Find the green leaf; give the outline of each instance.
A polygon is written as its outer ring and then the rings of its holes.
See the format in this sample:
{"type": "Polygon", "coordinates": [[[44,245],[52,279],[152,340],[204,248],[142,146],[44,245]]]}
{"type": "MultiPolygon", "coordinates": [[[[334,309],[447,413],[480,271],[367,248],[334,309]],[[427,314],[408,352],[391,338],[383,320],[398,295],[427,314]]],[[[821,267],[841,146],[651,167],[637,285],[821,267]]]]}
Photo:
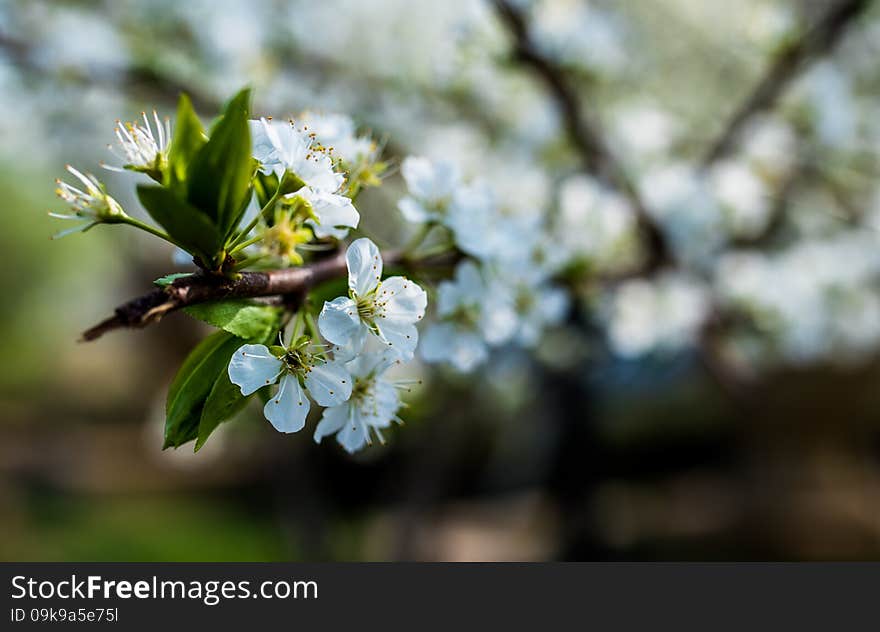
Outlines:
{"type": "Polygon", "coordinates": [[[181,197],[185,195],[185,185],[187,169],[192,159],[207,142],[207,137],[201,122],[194,111],[189,98],[185,94],[181,94],[178,105],[174,134],[169,150],[168,161],[168,170],[165,185],[179,192],[181,197]]]}
{"type": "Polygon", "coordinates": [[[209,264],[222,247],[222,239],[217,229],[210,219],[198,209],[179,198],[169,189],[160,186],[140,184],[137,188],[138,198],[151,217],[167,231],[169,235],[189,251],[202,257],[205,263],[209,264]]]}
{"type": "Polygon", "coordinates": [[[232,354],[241,346],[242,340],[227,332],[221,331],[207,337],[189,355],[179,370],[169,389],[166,405],[165,439],[163,449],[169,447],[177,447],[197,437],[203,410],[207,399],[211,393],[221,373],[225,373],[232,354]]]}
{"type": "Polygon", "coordinates": [[[245,339],[262,341],[275,335],[279,325],[281,310],[277,307],[261,304],[242,299],[237,299],[218,302],[193,305],[184,309],[189,315],[245,339]]]}
{"type": "Polygon", "coordinates": [[[227,105],[222,117],[212,128],[210,138],[190,162],[187,172],[188,201],[208,215],[217,227],[220,234],[225,238],[233,231],[246,206],[255,164],[251,156],[251,142],[248,121],[250,89],[240,91],[227,105]]]}
{"type": "Polygon", "coordinates": [[[243,396],[239,387],[230,381],[228,373],[225,369],[216,379],[202,410],[198,426],[198,431],[194,451],[197,452],[205,443],[213,431],[223,422],[229,419],[242,410],[249,400],[249,396],[243,396]]]}
{"type": "Polygon", "coordinates": [[[178,279],[194,275],[190,272],[184,272],[182,273],[172,273],[161,277],[153,281],[154,284],[160,287],[166,287],[170,285],[178,279]]]}

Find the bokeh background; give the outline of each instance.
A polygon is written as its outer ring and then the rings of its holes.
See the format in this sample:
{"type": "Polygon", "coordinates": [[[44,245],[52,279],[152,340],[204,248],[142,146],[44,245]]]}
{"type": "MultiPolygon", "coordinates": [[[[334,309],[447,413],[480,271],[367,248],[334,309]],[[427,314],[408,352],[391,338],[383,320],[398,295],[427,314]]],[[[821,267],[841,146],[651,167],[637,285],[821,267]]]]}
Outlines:
{"type": "MultiPolygon", "coordinates": [[[[513,50],[510,28],[492,3],[478,0],[179,1],[0,0],[0,351],[0,558],[7,560],[389,560],[872,559],[880,557],[880,197],[876,197],[880,142],[880,13],[867,2],[672,0],[641,2],[546,0],[515,3],[535,50],[562,72],[587,115],[656,213],[652,217],[675,248],[678,267],[662,278],[606,287],[601,274],[635,270],[632,240],[594,209],[593,182],[552,90],[513,50]],[[595,264],[576,287],[577,307],[568,323],[547,334],[536,351],[500,350],[474,375],[418,366],[424,380],[389,444],[349,458],[332,441],[317,447],[308,436],[280,436],[253,410],[220,430],[202,451],[161,451],[164,393],[181,360],[206,331],[179,313],[144,331],[116,332],[90,344],[77,343],[78,334],[124,300],[148,290],[153,279],[176,269],[169,248],[129,231],[108,226],[53,242],[53,182],[68,162],[92,171],[105,159],[116,118],[133,119],[145,108],[171,115],[179,91],[186,90],[206,120],[226,97],[246,83],[256,87],[256,113],[282,115],[308,110],[344,112],[386,143],[386,155],[398,162],[410,152],[455,160],[471,175],[489,180],[506,198],[537,213],[559,213],[573,222],[566,234],[595,264]],[[779,96],[750,116],[736,142],[700,181],[712,196],[675,197],[736,112],[781,59],[837,6],[860,5],[832,28],[835,44],[811,48],[795,67],[777,77],[779,96]],[[724,309],[715,314],[669,279],[683,279],[724,309]]],[[[398,174],[358,202],[367,229],[392,243],[406,235],[394,205],[404,189],[398,174]]],[[[107,173],[106,182],[133,209],[131,178],[107,173]]]]}

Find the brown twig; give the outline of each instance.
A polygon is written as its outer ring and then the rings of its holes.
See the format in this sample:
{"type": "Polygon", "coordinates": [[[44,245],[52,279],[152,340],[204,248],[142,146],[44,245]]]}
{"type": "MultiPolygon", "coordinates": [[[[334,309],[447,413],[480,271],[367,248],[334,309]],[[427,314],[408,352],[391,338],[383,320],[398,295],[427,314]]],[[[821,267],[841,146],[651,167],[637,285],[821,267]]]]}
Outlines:
{"type": "Polygon", "coordinates": [[[530,67],[536,76],[543,82],[555,101],[567,129],[570,141],[581,158],[585,170],[596,175],[618,189],[628,199],[636,215],[640,231],[644,235],[649,259],[645,262],[646,271],[650,271],[670,262],[671,254],[665,237],[650,215],[636,187],[604,139],[599,124],[583,109],[579,95],[560,66],[541,52],[531,38],[526,19],[521,10],[506,0],[495,0],[496,11],[512,37],[515,59],[530,67]]]}
{"type": "Polygon", "coordinates": [[[824,15],[802,36],[779,53],[761,80],[751,93],[734,112],[718,139],[712,144],[702,161],[702,166],[707,167],[724,157],[734,148],[739,137],[746,125],[755,115],[771,109],[808,62],[833,51],[842,38],[848,27],[871,4],[871,0],[841,0],[833,3],[824,15]]]}
{"type": "MultiPolygon", "coordinates": [[[[169,313],[196,304],[238,298],[255,298],[275,296],[303,296],[312,287],[328,280],[344,277],[347,272],[345,254],[341,251],[331,257],[304,266],[266,271],[245,271],[232,278],[200,272],[177,279],[165,288],[159,288],[116,307],[114,315],[85,331],[81,336],[81,341],[92,341],[112,330],[124,328],[141,328],[156,322],[169,313]]],[[[393,266],[404,266],[411,269],[428,267],[432,268],[453,265],[458,257],[457,253],[448,253],[422,259],[412,259],[401,251],[389,251],[382,254],[386,269],[393,266]]]]}

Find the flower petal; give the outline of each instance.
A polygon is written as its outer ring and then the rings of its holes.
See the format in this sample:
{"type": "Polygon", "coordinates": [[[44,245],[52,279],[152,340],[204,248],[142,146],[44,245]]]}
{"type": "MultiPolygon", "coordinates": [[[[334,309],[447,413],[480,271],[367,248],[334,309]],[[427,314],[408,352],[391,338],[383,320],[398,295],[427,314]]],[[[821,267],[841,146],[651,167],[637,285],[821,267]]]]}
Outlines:
{"type": "Polygon", "coordinates": [[[367,428],[355,406],[349,406],[349,414],[342,428],[337,435],[337,440],[347,452],[353,453],[361,449],[368,443],[367,428]]]}
{"type": "Polygon", "coordinates": [[[339,297],[331,301],[325,303],[319,316],[318,323],[320,333],[330,342],[341,347],[349,347],[355,352],[359,351],[365,338],[366,328],[359,316],[355,302],[347,297],[339,297]]]}
{"type": "Polygon", "coordinates": [[[264,416],[279,432],[286,433],[297,432],[303,428],[310,408],[310,403],[299,383],[298,378],[294,375],[288,373],[281,380],[279,389],[275,396],[267,402],[264,408],[264,416]]]}
{"type": "Polygon", "coordinates": [[[344,426],[350,415],[350,403],[326,408],[323,413],[322,417],[315,430],[313,438],[316,443],[320,443],[323,437],[336,433],[344,426]]]}
{"type": "Polygon", "coordinates": [[[350,198],[340,195],[318,191],[309,190],[303,197],[311,204],[314,213],[317,217],[317,222],[309,220],[309,224],[313,227],[314,235],[320,238],[329,237],[343,238],[347,233],[347,228],[357,228],[360,217],[350,198]]]}
{"type": "Polygon", "coordinates": [[[423,223],[433,218],[435,214],[428,211],[422,204],[412,197],[407,196],[398,201],[398,207],[402,214],[405,220],[415,223],[423,223]]]}
{"type": "Polygon", "coordinates": [[[401,276],[389,278],[382,282],[378,290],[377,301],[381,308],[382,318],[389,321],[411,324],[420,320],[424,315],[427,303],[427,294],[419,285],[401,276]]]}
{"type": "Polygon", "coordinates": [[[460,330],[450,323],[440,323],[433,326],[426,331],[420,347],[421,356],[428,362],[447,362],[461,372],[469,372],[488,359],[488,350],[481,337],[472,331],[460,330]]]}
{"type": "Polygon", "coordinates": [[[378,329],[382,340],[388,345],[388,349],[404,361],[408,361],[413,357],[418,341],[418,331],[415,325],[404,322],[396,321],[392,321],[382,318],[376,318],[376,325],[378,329]]]}
{"type": "Polygon", "coordinates": [[[348,271],[349,287],[357,296],[364,296],[377,287],[382,274],[383,262],[378,247],[368,238],[361,238],[354,241],[349,247],[346,253],[348,271]]]}
{"type": "Polygon", "coordinates": [[[352,389],[352,377],[340,362],[326,362],[313,366],[307,373],[304,380],[306,388],[313,399],[321,406],[336,406],[349,399],[352,389]]]}
{"type": "Polygon", "coordinates": [[[241,347],[233,354],[228,367],[228,374],[231,382],[239,386],[243,395],[247,396],[276,381],[282,369],[282,362],[270,352],[266,346],[262,345],[246,344],[241,347]]]}

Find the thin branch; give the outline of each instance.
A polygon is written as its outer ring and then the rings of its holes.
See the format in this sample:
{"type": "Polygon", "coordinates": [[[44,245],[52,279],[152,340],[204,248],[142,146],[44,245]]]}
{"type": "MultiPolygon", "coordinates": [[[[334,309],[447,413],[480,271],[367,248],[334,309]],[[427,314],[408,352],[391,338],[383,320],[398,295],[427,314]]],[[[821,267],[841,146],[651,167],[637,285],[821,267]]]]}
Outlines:
{"type": "Polygon", "coordinates": [[[734,112],[718,139],[714,142],[702,160],[702,166],[707,167],[727,155],[735,146],[746,124],[756,115],[773,108],[781,96],[809,62],[832,52],[850,26],[871,4],[871,0],[841,0],[833,4],[822,17],[800,38],[779,53],[753,91],[734,112]]]}
{"type": "MultiPolygon", "coordinates": [[[[337,278],[342,278],[348,273],[344,251],[329,257],[304,266],[275,270],[242,272],[232,279],[205,273],[198,273],[178,279],[165,288],[159,288],[116,307],[115,314],[84,332],[81,341],[95,340],[110,331],[125,328],[141,328],[156,322],[168,313],[196,304],[236,298],[256,298],[274,296],[304,296],[309,289],[320,283],[337,278]]],[[[383,252],[383,260],[386,267],[402,265],[411,268],[449,266],[458,258],[454,252],[423,259],[413,260],[401,251],[383,252]]]]}
{"type": "Polygon", "coordinates": [[[560,66],[541,52],[530,37],[527,21],[521,10],[507,0],[494,0],[497,12],[513,39],[515,59],[530,67],[536,76],[543,82],[555,101],[565,124],[570,140],[581,159],[585,170],[598,176],[619,190],[628,200],[634,209],[640,229],[648,247],[648,260],[645,264],[646,270],[652,270],[670,262],[671,254],[664,235],[651,217],[636,187],[603,138],[600,125],[585,112],[577,92],[560,66]]]}

